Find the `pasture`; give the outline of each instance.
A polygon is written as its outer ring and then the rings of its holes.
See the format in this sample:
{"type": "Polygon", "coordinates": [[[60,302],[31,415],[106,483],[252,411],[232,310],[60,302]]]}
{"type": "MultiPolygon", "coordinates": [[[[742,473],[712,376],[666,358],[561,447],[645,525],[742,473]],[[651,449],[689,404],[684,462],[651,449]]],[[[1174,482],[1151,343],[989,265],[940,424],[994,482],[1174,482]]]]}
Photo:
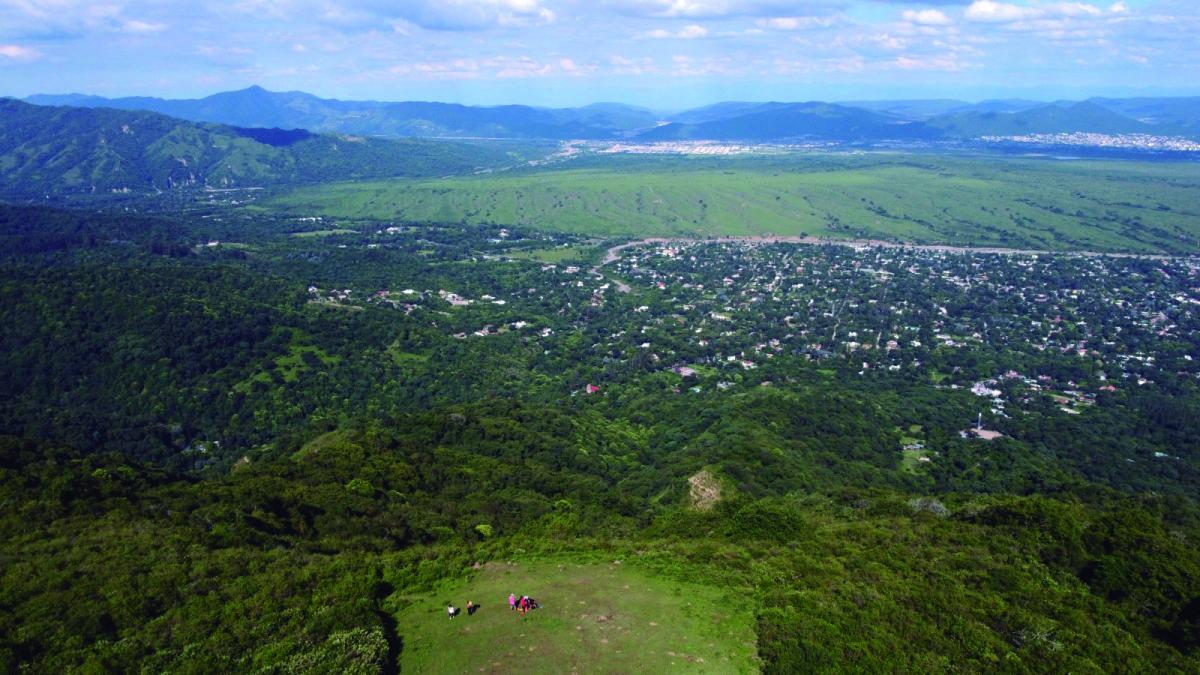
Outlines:
{"type": "Polygon", "coordinates": [[[589,158],[578,163],[480,176],[427,180],[402,179],[309,186],[276,198],[271,205],[295,214],[392,221],[521,225],[600,236],[724,236],[803,235],[838,238],[873,238],[912,243],[989,246],[1032,249],[1194,253],[1200,249],[1200,163],[1077,161],[981,156],[878,154],[841,155],[825,153],[763,158],[688,159],[589,158]]]}

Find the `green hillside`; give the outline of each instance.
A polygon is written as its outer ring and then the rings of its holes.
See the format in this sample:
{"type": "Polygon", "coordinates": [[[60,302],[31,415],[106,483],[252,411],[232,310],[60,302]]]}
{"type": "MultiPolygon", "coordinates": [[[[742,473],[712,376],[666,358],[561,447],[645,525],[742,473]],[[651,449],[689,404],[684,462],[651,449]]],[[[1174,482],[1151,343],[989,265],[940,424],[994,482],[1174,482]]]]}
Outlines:
{"type": "Polygon", "coordinates": [[[190,188],[246,187],[394,176],[445,176],[512,161],[502,152],[481,146],[431,141],[388,141],[348,136],[274,133],[278,141],[262,131],[187,122],[154,113],[98,109],[42,107],[7,99],[0,101],[0,195],[21,196],[100,194],[130,191],[139,194],[190,188]]]}

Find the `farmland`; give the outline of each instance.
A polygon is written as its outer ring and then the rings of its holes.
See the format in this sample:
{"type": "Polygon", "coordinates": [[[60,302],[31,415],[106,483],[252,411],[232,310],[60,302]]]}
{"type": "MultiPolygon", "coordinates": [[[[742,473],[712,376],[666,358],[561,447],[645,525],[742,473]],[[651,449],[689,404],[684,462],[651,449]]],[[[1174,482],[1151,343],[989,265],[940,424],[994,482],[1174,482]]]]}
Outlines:
{"type": "Polygon", "coordinates": [[[679,159],[590,158],[556,167],[468,177],[325,184],[297,189],[270,202],[269,206],[297,214],[398,221],[520,225],[592,235],[617,236],[721,236],[804,235],[835,238],[874,238],[915,243],[993,246],[1039,249],[1195,253],[1200,235],[1200,166],[1193,163],[1088,162],[1021,158],[882,154],[796,154],[769,158],[679,159]]]}

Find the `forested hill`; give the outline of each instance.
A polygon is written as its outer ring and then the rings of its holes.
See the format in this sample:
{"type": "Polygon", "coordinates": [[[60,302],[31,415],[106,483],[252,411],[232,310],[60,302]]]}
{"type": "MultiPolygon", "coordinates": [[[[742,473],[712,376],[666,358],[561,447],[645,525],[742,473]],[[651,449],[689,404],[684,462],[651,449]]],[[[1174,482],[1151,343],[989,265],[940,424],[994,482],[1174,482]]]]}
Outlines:
{"type": "Polygon", "coordinates": [[[547,109],[523,105],[471,106],[449,103],[412,101],[400,102],[326,100],[304,92],[273,92],[254,86],[243,90],[219,93],[201,99],[171,100],[150,97],[108,98],[78,95],[29,97],[31,103],[153,111],[188,120],[246,126],[299,127],[315,131],[398,137],[415,136],[578,139],[583,138],[609,138],[627,131],[652,127],[657,117],[649,110],[617,104],[595,104],[578,108],[547,109]]]}
{"type": "Polygon", "coordinates": [[[1112,134],[1135,133],[1186,133],[1187,129],[1169,124],[1159,127],[1124,116],[1093,102],[1082,102],[1070,106],[1048,105],[1016,112],[970,111],[936,117],[929,121],[930,126],[944,131],[949,135],[967,138],[991,135],[1086,132],[1112,134]]]}
{"type": "Polygon", "coordinates": [[[184,121],[156,113],[98,108],[44,107],[0,98],[0,194],[11,196],[42,196],[48,194],[100,194],[121,192],[146,193],[192,187],[247,187],[362,178],[437,176],[462,173],[510,161],[502,152],[471,144],[423,140],[385,140],[339,135],[319,135],[300,130],[252,129],[184,121]]]}

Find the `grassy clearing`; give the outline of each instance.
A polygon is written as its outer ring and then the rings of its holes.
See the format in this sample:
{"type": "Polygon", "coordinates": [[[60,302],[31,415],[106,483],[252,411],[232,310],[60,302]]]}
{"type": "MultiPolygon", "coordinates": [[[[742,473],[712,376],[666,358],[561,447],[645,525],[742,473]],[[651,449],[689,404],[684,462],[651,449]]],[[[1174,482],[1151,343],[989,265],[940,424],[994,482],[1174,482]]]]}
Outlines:
{"type": "Polygon", "coordinates": [[[1200,246],[1200,165],[1189,163],[1090,162],[916,155],[817,156],[799,155],[769,160],[729,159],[720,164],[675,160],[654,162],[598,161],[590,168],[561,168],[510,174],[422,181],[401,180],[317,185],[280,197],[271,205],[292,212],[342,217],[416,221],[516,224],[607,236],[812,235],[847,238],[870,237],[929,243],[1056,249],[1196,252],[1200,246]]]}
{"type": "Polygon", "coordinates": [[[508,257],[524,260],[532,260],[540,262],[557,264],[566,261],[584,261],[590,258],[594,252],[594,247],[586,246],[561,246],[551,248],[514,251],[506,253],[508,257]]]}
{"type": "Polygon", "coordinates": [[[651,576],[623,564],[561,562],[491,563],[467,582],[456,582],[428,595],[417,597],[395,617],[404,642],[400,672],[436,673],[744,673],[757,672],[752,606],[718,588],[678,582],[651,576]],[[544,605],[524,617],[507,609],[508,593],[529,593],[544,605]],[[464,608],[468,599],[482,605],[477,614],[449,620],[446,609],[448,600],[464,608]]]}
{"type": "Polygon", "coordinates": [[[296,382],[302,374],[315,368],[323,368],[338,364],[342,358],[337,355],[330,355],[316,346],[300,344],[296,341],[308,338],[298,331],[292,331],[292,341],[288,347],[288,353],[275,358],[273,368],[258,372],[233,387],[237,391],[247,392],[257,381],[269,386],[274,385],[276,376],[283,382],[296,382]]]}
{"type": "MultiPolygon", "coordinates": [[[[902,448],[901,469],[909,473],[917,473],[924,462],[923,459],[929,457],[929,451],[924,448],[902,448]]],[[[913,424],[902,430],[897,426],[897,430],[900,434],[900,443],[904,446],[912,446],[918,444],[924,444],[925,439],[922,425],[913,424]]]]}
{"type": "Polygon", "coordinates": [[[317,230],[293,233],[292,236],[299,238],[311,238],[331,236],[345,234],[358,234],[356,230],[340,228],[329,229],[317,230]]]}

